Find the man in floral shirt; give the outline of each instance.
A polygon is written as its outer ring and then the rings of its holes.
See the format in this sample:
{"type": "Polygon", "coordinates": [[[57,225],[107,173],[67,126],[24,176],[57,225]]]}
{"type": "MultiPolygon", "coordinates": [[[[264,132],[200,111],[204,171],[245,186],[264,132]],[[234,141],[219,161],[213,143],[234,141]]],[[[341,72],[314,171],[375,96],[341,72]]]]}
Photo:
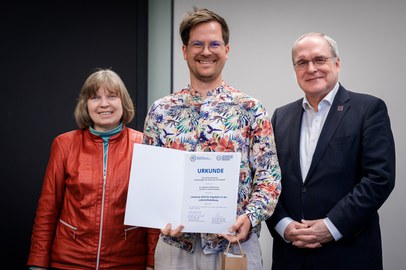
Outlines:
{"type": "Polygon", "coordinates": [[[206,9],[196,9],[182,20],[180,27],[180,32],[183,43],[182,50],[190,71],[190,84],[185,89],[158,100],[152,105],[146,118],[144,132],[144,143],[151,145],[188,151],[241,152],[240,178],[238,196],[237,220],[229,231],[237,235],[221,235],[202,233],[182,233],[183,225],[173,229],[169,224],[163,229],[155,252],[155,269],[189,269],[220,269],[222,252],[230,241],[235,243],[237,239],[242,243],[242,247],[247,256],[248,270],[262,270],[262,256],[258,239],[262,221],[266,220],[273,212],[281,190],[280,181],[280,170],[277,158],[271,123],[267,112],[259,101],[227,85],[222,78],[222,70],[229,53],[229,30],[226,22],[222,17],[206,9]]]}

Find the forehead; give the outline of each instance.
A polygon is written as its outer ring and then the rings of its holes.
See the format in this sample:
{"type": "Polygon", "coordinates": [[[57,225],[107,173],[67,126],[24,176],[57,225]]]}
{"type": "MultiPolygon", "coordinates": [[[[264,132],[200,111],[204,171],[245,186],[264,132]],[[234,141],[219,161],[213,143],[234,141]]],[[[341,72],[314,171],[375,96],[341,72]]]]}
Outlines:
{"type": "Polygon", "coordinates": [[[90,90],[90,96],[96,95],[109,94],[118,94],[119,90],[118,92],[117,88],[112,85],[108,83],[100,83],[102,84],[97,84],[93,87],[90,90]]]}
{"type": "Polygon", "coordinates": [[[331,51],[330,47],[328,43],[324,38],[317,36],[307,36],[309,37],[305,37],[298,42],[295,46],[293,50],[293,54],[294,58],[304,58],[320,56],[320,55],[325,56],[329,55],[330,51],[331,51]]]}
{"type": "Polygon", "coordinates": [[[222,39],[222,31],[221,26],[218,22],[214,21],[209,21],[211,22],[204,22],[197,25],[191,29],[190,34],[190,40],[195,40],[200,39],[198,40],[207,39],[222,39]]]}

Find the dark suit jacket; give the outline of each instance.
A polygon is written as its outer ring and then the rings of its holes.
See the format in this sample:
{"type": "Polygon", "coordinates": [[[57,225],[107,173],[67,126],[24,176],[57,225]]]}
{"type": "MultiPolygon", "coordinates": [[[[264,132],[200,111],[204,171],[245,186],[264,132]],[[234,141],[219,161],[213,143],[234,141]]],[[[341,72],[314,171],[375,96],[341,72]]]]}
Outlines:
{"type": "Polygon", "coordinates": [[[294,270],[300,269],[305,260],[317,270],[347,269],[382,269],[382,254],[378,210],[388,197],[394,187],[395,177],[395,155],[394,142],[386,106],[382,100],[372,96],[348,91],[340,85],[322,130],[307,177],[303,183],[301,174],[299,156],[300,133],[303,110],[301,99],[275,110],[272,120],[277,151],[282,174],[282,191],[275,212],[266,222],[273,237],[273,269],[294,270]],[[338,241],[328,243],[317,249],[299,249],[284,241],[274,229],[275,225],[284,217],[290,217],[296,221],[329,218],[344,237],[338,241]]]}

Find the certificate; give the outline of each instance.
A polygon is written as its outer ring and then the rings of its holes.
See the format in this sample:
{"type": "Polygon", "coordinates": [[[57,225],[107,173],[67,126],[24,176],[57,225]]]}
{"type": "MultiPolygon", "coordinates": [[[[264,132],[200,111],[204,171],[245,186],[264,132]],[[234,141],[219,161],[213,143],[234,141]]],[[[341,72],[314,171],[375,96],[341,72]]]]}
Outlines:
{"type": "Polygon", "coordinates": [[[183,232],[214,233],[229,233],[228,229],[235,223],[236,219],[239,177],[241,157],[241,152],[190,152],[139,144],[135,144],[134,147],[124,223],[128,225],[163,229],[170,222],[173,229],[180,225],[184,226],[183,232]]]}

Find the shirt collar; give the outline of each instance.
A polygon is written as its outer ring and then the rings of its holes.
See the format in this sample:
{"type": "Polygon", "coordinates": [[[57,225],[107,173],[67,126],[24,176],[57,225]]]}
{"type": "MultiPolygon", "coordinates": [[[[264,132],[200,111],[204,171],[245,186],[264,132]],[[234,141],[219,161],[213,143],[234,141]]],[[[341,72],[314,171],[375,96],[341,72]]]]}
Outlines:
{"type": "MultiPolygon", "coordinates": [[[[319,104],[319,107],[323,105],[321,104],[325,104],[331,106],[332,104],[339,87],[339,83],[337,82],[335,86],[333,88],[322,100],[319,104]]],[[[305,95],[302,102],[302,105],[305,110],[311,108],[311,106],[306,97],[305,95]]]]}
{"type": "Polygon", "coordinates": [[[95,129],[90,126],[89,127],[90,132],[95,135],[100,136],[104,141],[108,141],[110,137],[111,137],[121,132],[123,128],[123,123],[121,122],[117,127],[112,129],[113,130],[106,131],[104,132],[95,130],[95,129]]]}
{"type": "MultiPolygon", "coordinates": [[[[223,80],[219,87],[217,87],[213,89],[208,91],[207,96],[214,96],[220,93],[224,92],[225,85],[226,85],[224,81],[223,80]]],[[[188,90],[192,96],[201,96],[201,94],[192,88],[190,84],[187,87],[188,90]]]]}

